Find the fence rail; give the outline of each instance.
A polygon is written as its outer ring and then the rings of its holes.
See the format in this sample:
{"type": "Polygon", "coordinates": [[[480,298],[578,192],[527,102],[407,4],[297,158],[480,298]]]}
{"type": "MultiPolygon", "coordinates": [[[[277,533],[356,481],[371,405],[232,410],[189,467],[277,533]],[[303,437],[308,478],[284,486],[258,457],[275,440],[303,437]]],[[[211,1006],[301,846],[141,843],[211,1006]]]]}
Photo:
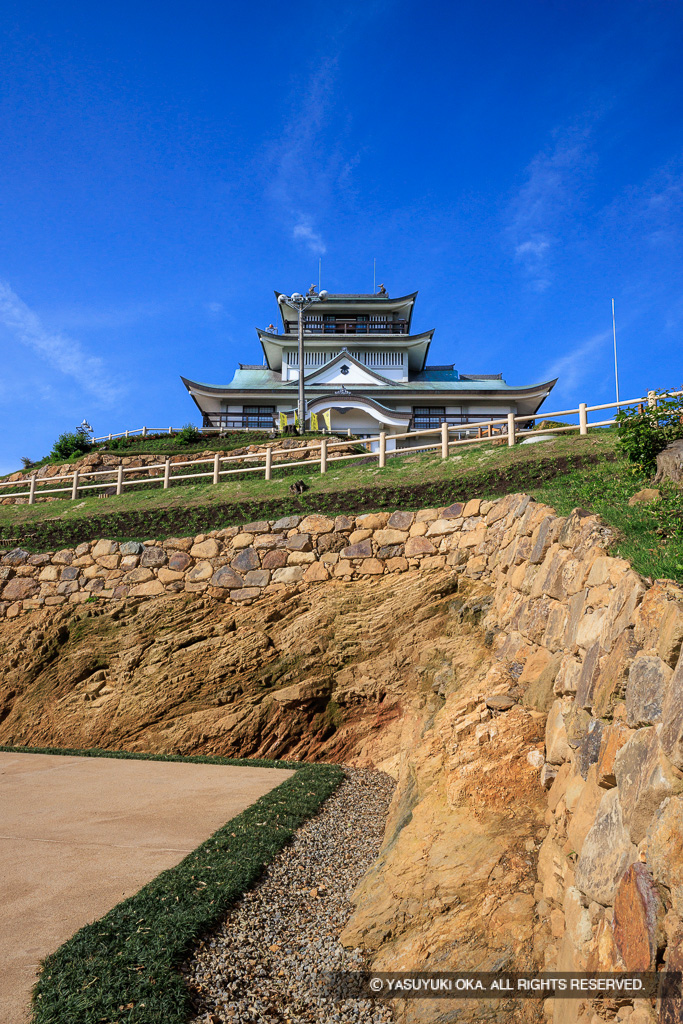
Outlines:
{"type": "MultiPolygon", "coordinates": [[[[299,461],[273,460],[273,448],[267,448],[264,452],[237,456],[221,456],[218,452],[211,458],[173,462],[168,456],[164,461],[143,467],[113,467],[107,470],[75,471],[70,474],[59,475],[58,483],[70,481],[66,486],[42,487],[43,482],[49,484],[56,478],[37,479],[35,475],[29,478],[27,490],[4,492],[14,498],[27,498],[30,505],[43,495],[70,493],[71,500],[76,500],[81,492],[108,489],[119,496],[125,487],[160,483],[166,490],[173,482],[211,478],[213,485],[232,475],[248,473],[263,473],[266,480],[271,480],[274,469],[289,469],[301,466],[310,468],[315,463],[313,457],[299,461]],[[209,471],[172,475],[171,469],[212,464],[209,471]],[[124,476],[142,470],[145,475],[129,480],[124,476]],[[110,477],[108,482],[92,482],[92,478],[110,477]],[[239,462],[239,468],[222,468],[227,464],[239,462]]],[[[443,423],[438,427],[389,435],[383,431],[376,436],[355,441],[333,441],[326,436],[298,449],[296,454],[317,453],[321,473],[327,472],[329,461],[340,462],[376,456],[380,469],[385,466],[388,453],[392,458],[440,448],[442,457],[446,459],[451,449],[507,437],[508,447],[516,445],[518,425],[540,418],[538,414],[521,416],[510,413],[503,417],[467,425],[443,423]],[[433,436],[439,439],[403,448],[387,448],[387,442],[433,436]],[[349,454],[335,453],[338,448],[347,448],[349,443],[364,447],[362,451],[349,454]]],[[[581,435],[587,434],[589,429],[613,425],[617,420],[610,419],[588,422],[588,413],[633,406],[657,406],[657,394],[651,391],[644,397],[590,406],[582,402],[578,408],[543,414],[543,420],[578,415],[578,422],[556,427],[543,428],[542,435],[578,430],[581,435]]],[[[0,488],[15,488],[24,481],[0,481],[0,488]]],[[[662,398],[680,396],[683,392],[679,391],[658,396],[662,398]]],[[[152,428],[139,428],[138,433],[146,434],[152,428]]],[[[127,431],[123,434],[109,436],[128,436],[136,431],[127,431]]]]}

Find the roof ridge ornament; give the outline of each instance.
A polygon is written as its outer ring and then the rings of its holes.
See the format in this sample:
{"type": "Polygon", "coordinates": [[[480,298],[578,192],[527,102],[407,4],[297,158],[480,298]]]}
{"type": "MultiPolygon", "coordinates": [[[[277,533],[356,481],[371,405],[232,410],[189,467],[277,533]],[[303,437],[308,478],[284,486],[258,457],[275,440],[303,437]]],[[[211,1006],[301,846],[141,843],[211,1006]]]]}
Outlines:
{"type": "Polygon", "coordinates": [[[333,393],[336,395],[351,395],[352,393],[342,385],[340,389],[337,390],[333,393]]]}

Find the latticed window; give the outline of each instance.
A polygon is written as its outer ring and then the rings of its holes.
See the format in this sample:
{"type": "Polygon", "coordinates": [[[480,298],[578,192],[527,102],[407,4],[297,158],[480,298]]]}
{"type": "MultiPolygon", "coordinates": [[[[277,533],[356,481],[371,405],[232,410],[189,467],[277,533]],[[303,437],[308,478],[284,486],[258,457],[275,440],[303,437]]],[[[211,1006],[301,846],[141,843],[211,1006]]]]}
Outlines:
{"type": "Polygon", "coordinates": [[[275,407],[271,406],[244,406],[242,413],[242,429],[272,429],[274,420],[275,407]]]}
{"type": "Polygon", "coordinates": [[[438,428],[446,419],[445,407],[414,407],[413,411],[414,423],[415,430],[438,428]]]}

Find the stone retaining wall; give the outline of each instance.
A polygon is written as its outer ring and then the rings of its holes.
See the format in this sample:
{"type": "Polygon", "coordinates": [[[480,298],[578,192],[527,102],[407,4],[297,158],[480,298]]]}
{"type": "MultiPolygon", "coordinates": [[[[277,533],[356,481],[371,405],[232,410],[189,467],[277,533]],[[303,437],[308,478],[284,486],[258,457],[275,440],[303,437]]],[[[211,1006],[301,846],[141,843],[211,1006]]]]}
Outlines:
{"type": "MultiPolygon", "coordinates": [[[[508,689],[523,703],[548,714],[545,747],[527,752],[548,792],[547,834],[539,851],[534,943],[549,970],[647,970],[663,962],[670,970],[683,965],[683,660],[679,659],[683,634],[683,590],[670,580],[646,581],[624,560],[608,555],[612,532],[596,517],[576,509],[567,519],[524,495],[509,495],[496,501],[457,503],[447,508],[330,518],[322,515],[290,516],[275,522],[258,522],[194,537],[136,544],[102,540],[59,552],[34,555],[16,549],[0,558],[0,614],[11,617],[31,608],[100,599],[146,598],[167,593],[202,593],[218,600],[250,603],[262,595],[334,579],[347,581],[418,570],[447,569],[490,584],[493,599],[484,621],[494,661],[485,684],[490,693],[508,689]]],[[[593,1011],[578,1000],[548,1002],[547,1012],[556,1022],[591,1021],[593,1011]]],[[[480,747],[496,737],[476,708],[464,707],[461,733],[475,735],[480,747]]],[[[628,1019],[635,1024],[651,1019],[649,1007],[637,1003],[628,1019]]]]}

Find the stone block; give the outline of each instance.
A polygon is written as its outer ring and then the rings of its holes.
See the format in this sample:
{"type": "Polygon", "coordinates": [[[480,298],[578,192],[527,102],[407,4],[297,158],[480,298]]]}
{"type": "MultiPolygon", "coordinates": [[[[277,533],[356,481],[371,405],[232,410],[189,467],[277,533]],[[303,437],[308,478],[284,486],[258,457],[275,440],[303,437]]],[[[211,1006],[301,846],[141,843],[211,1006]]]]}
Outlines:
{"type": "MultiPolygon", "coordinates": [[[[145,547],[140,558],[140,566],[152,568],[157,568],[166,564],[168,560],[168,556],[165,550],[161,547],[145,547]]],[[[205,541],[204,544],[215,543],[215,541],[205,541]]],[[[203,545],[195,545],[193,549],[201,547],[203,545]]]]}
{"type": "Polygon", "coordinates": [[[384,573],[384,563],[378,559],[373,557],[369,557],[362,560],[358,565],[357,570],[360,574],[367,575],[380,575],[384,573]]]}
{"type": "Polygon", "coordinates": [[[460,519],[463,517],[464,503],[457,502],[452,504],[443,510],[440,518],[445,519],[460,519]]]}
{"type": "Polygon", "coordinates": [[[459,549],[476,548],[486,539],[486,530],[477,528],[475,531],[461,533],[459,540],[459,549]]]}
{"type": "Polygon", "coordinates": [[[632,661],[626,686],[626,708],[628,725],[635,729],[661,721],[663,701],[667,686],[673,674],[673,670],[660,658],[656,656],[640,654],[632,661]]]}
{"type": "Polygon", "coordinates": [[[601,634],[601,645],[608,653],[620,634],[626,629],[634,625],[636,609],[646,591],[646,587],[640,576],[632,570],[626,573],[614,589],[611,596],[601,634]]]}
{"type": "MultiPolygon", "coordinates": [[[[116,569],[119,567],[121,560],[121,556],[118,554],[100,556],[97,560],[97,564],[106,569],[116,569]]],[[[69,568],[75,568],[73,566],[69,568]]]]}
{"type": "Polygon", "coordinates": [[[576,854],[580,854],[586,837],[593,825],[605,791],[598,783],[596,765],[592,765],[590,769],[577,801],[573,809],[567,832],[567,839],[568,845],[576,854]]]}
{"type": "Polygon", "coordinates": [[[273,572],[272,579],[273,583],[296,583],[301,581],[303,577],[303,569],[299,566],[285,566],[287,567],[277,569],[273,572]]]}
{"type": "Polygon", "coordinates": [[[299,533],[288,537],[285,546],[289,551],[312,551],[313,545],[310,534],[299,533]]]}
{"type": "Polygon", "coordinates": [[[111,540],[102,539],[97,541],[91,552],[93,558],[97,559],[103,556],[111,555],[117,553],[120,545],[116,542],[111,540]]]}
{"type": "Polygon", "coordinates": [[[148,582],[138,584],[131,587],[129,592],[131,597],[147,597],[156,596],[164,593],[164,585],[160,580],[156,579],[148,582]]]}
{"type": "Polygon", "coordinates": [[[546,759],[550,764],[560,765],[568,760],[570,751],[567,741],[567,736],[562,709],[562,704],[561,700],[556,700],[553,704],[547,718],[545,736],[546,759]]]}
{"type": "Polygon", "coordinates": [[[412,537],[425,536],[428,528],[428,524],[424,522],[415,522],[410,528],[409,532],[409,536],[412,537]]]}
{"type": "Polygon", "coordinates": [[[583,660],[577,683],[575,699],[578,707],[590,712],[594,702],[594,693],[599,671],[601,649],[599,643],[595,642],[587,652],[583,660]]]}
{"type": "Polygon", "coordinates": [[[576,634],[576,645],[581,649],[587,650],[591,646],[600,639],[607,611],[604,607],[588,607],[579,622],[576,634]]]}
{"type": "Polygon", "coordinates": [[[273,549],[281,545],[282,542],[281,535],[277,534],[260,534],[254,536],[253,548],[260,551],[273,549]]]}
{"type": "Polygon", "coordinates": [[[373,536],[373,531],[369,529],[359,529],[352,531],[347,541],[351,545],[355,545],[373,536]]]}
{"type": "Polygon", "coordinates": [[[244,584],[244,579],[233,568],[226,566],[219,568],[215,572],[208,562],[199,564],[203,566],[209,566],[210,572],[207,576],[203,574],[199,577],[194,576],[196,570],[192,570],[186,577],[189,582],[202,582],[210,578],[211,586],[223,589],[236,589],[241,588],[244,584]]]}
{"type": "Polygon", "coordinates": [[[664,800],[683,790],[683,775],[671,767],[660,746],[657,727],[646,727],[636,731],[616,755],[614,772],[620,796],[624,822],[634,843],[639,843],[644,836],[652,818],[664,800]]]}
{"type": "Polygon", "coordinates": [[[338,578],[352,575],[354,571],[353,565],[349,560],[342,559],[335,565],[334,572],[334,576],[338,578]]]}
{"type": "Polygon", "coordinates": [[[231,543],[233,550],[240,550],[246,547],[252,546],[255,540],[255,535],[250,533],[238,533],[231,541],[231,543]]]}
{"type": "Polygon", "coordinates": [[[652,871],[655,882],[668,890],[673,910],[680,916],[683,916],[683,799],[677,795],[664,802],[649,825],[647,833],[647,862],[652,871]]]}
{"type": "MultiPolygon", "coordinates": [[[[568,612],[565,604],[560,601],[549,601],[545,628],[540,642],[550,651],[554,653],[563,651],[563,640],[568,618],[568,612]]],[[[526,571],[523,564],[518,567],[521,572],[526,571]]]]}
{"type": "Polygon", "coordinates": [[[174,550],[169,559],[168,564],[168,568],[174,571],[182,572],[189,568],[192,564],[192,559],[186,552],[174,550]]]}
{"type": "MultiPolygon", "coordinates": [[[[149,581],[154,578],[153,572],[148,568],[139,567],[131,570],[124,575],[123,580],[125,584],[138,584],[149,581]]],[[[88,574],[89,570],[85,570],[84,576],[88,574]]]]}
{"type": "Polygon", "coordinates": [[[245,587],[257,587],[262,588],[266,586],[270,583],[271,575],[270,571],[262,569],[250,570],[245,574],[244,581],[245,587]]]}
{"type": "Polygon", "coordinates": [[[568,744],[573,749],[576,766],[581,775],[585,780],[591,766],[597,762],[605,723],[593,718],[585,711],[575,706],[565,720],[568,744]]]}
{"type": "Polygon", "coordinates": [[[437,519],[430,524],[427,530],[427,537],[437,536],[441,536],[455,532],[460,531],[460,522],[457,520],[441,519],[437,519]]]}
{"type": "Polygon", "coordinates": [[[532,564],[541,564],[544,560],[552,542],[551,529],[554,519],[554,517],[548,515],[540,522],[531,535],[531,550],[528,561],[532,564]]]}
{"type": "Polygon", "coordinates": [[[616,785],[615,760],[618,753],[632,735],[632,730],[618,722],[612,725],[608,725],[604,727],[597,763],[597,774],[598,784],[604,788],[610,788],[616,785]]]}
{"type": "Polygon", "coordinates": [[[372,541],[368,538],[357,544],[350,545],[342,549],[341,554],[342,558],[346,559],[357,558],[366,558],[372,556],[372,541]]]}
{"type": "Polygon", "coordinates": [[[414,518],[414,513],[405,511],[396,511],[388,518],[387,525],[389,528],[404,531],[408,531],[413,524],[414,518]]]}
{"type": "Polygon", "coordinates": [[[242,525],[241,530],[242,533],[248,533],[253,535],[270,533],[271,527],[269,521],[258,521],[242,525]]]}
{"type": "Polygon", "coordinates": [[[669,758],[679,769],[683,769],[683,655],[679,661],[668,683],[662,706],[662,725],[660,740],[663,749],[669,758]]]}
{"type": "MultiPolygon", "coordinates": [[[[185,552],[189,552],[194,544],[194,539],[191,537],[185,537],[181,538],[167,538],[162,545],[166,550],[177,550],[185,552]]],[[[140,550],[135,552],[125,552],[126,554],[131,553],[141,553],[142,545],[139,545],[140,550]]]]}
{"type": "Polygon", "coordinates": [[[252,547],[248,547],[242,549],[230,562],[232,569],[243,573],[260,568],[261,562],[258,552],[252,547]]]}
{"type": "Polygon", "coordinates": [[[430,523],[434,521],[439,517],[436,509],[423,509],[417,511],[415,515],[415,523],[430,523]]]}
{"type": "Polygon", "coordinates": [[[201,559],[209,559],[217,557],[220,552],[220,545],[215,539],[209,538],[193,545],[190,551],[191,557],[201,559]]]}
{"type": "Polygon", "coordinates": [[[293,551],[288,554],[287,565],[307,565],[318,560],[314,551],[293,551]]]}
{"type": "Polygon", "coordinates": [[[404,572],[408,570],[408,560],[404,557],[395,557],[391,558],[388,558],[385,564],[388,572],[394,573],[395,572],[404,572]]]}
{"type": "Polygon", "coordinates": [[[47,553],[30,554],[27,565],[42,567],[50,564],[51,560],[51,554],[47,553]]]}
{"type": "Polygon", "coordinates": [[[53,582],[58,580],[60,575],[60,570],[58,566],[52,566],[50,565],[41,570],[38,577],[40,581],[53,582]]]}
{"type": "Polygon", "coordinates": [[[184,581],[184,574],[180,571],[175,571],[163,565],[158,571],[158,578],[164,585],[176,582],[184,581]]]}
{"type": "Polygon", "coordinates": [[[272,532],[277,533],[287,532],[288,531],[297,528],[302,519],[303,516],[293,515],[280,518],[271,525],[272,532]]]}
{"type": "Polygon", "coordinates": [[[4,601],[13,602],[21,601],[32,598],[39,590],[39,585],[37,581],[29,577],[15,578],[6,583],[3,590],[2,595],[4,601]]]}
{"type": "Polygon", "coordinates": [[[230,593],[230,600],[234,602],[250,601],[259,597],[261,593],[261,589],[258,587],[244,587],[246,588],[231,590],[230,593]]]}
{"type": "Polygon", "coordinates": [[[673,668],[677,663],[683,639],[683,590],[671,581],[657,581],[645,594],[635,613],[635,637],[642,648],[655,651],[660,658],[673,668]]]}
{"type": "Polygon", "coordinates": [[[403,556],[404,552],[404,545],[400,544],[395,544],[378,548],[376,554],[379,559],[385,561],[390,558],[403,556]]]}
{"type": "Polygon", "coordinates": [[[335,532],[342,532],[351,531],[354,527],[355,519],[344,515],[340,515],[335,518],[335,532]]]}
{"type": "Polygon", "coordinates": [[[79,582],[74,580],[75,581],[64,581],[59,583],[57,587],[57,595],[70,596],[76,593],[81,589],[79,582]]]}
{"type": "Polygon", "coordinates": [[[616,640],[608,656],[601,659],[597,678],[595,682],[593,696],[593,714],[598,717],[603,717],[611,715],[616,702],[624,698],[629,670],[638,650],[631,628],[623,630],[616,640]]]}
{"type": "Polygon", "coordinates": [[[328,552],[337,553],[348,543],[344,536],[336,532],[323,534],[318,536],[316,544],[317,551],[321,554],[328,552]]]}
{"type": "Polygon", "coordinates": [[[334,520],[319,514],[313,514],[305,517],[299,525],[300,533],[316,535],[324,535],[333,532],[335,524],[334,520]]]}
{"type": "MultiPolygon", "coordinates": [[[[143,553],[143,545],[138,542],[130,541],[119,544],[119,553],[123,556],[139,555],[143,553]]],[[[191,545],[190,542],[190,538],[185,538],[188,544],[188,549],[191,545]]],[[[166,541],[163,546],[170,546],[170,542],[166,541]]]]}
{"type": "Polygon", "coordinates": [[[655,970],[655,966],[662,909],[661,901],[644,863],[636,862],[629,867],[617,885],[614,901],[613,931],[615,944],[626,971],[643,972],[655,970]]]}
{"type": "MultiPolygon", "coordinates": [[[[420,563],[420,568],[426,570],[445,567],[446,559],[445,555],[438,555],[428,555],[423,558],[420,563]]],[[[473,563],[470,567],[470,562],[467,563],[469,573],[482,571],[485,566],[485,559],[482,568],[475,566],[473,563]]]]}
{"type": "Polygon", "coordinates": [[[281,549],[275,550],[266,551],[262,557],[261,564],[264,569],[278,569],[284,567],[287,563],[288,551],[281,549]]]}
{"type": "Polygon", "coordinates": [[[433,543],[423,536],[412,536],[407,539],[405,543],[405,557],[419,557],[423,555],[433,554],[437,553],[433,543]]]}
{"type": "Polygon", "coordinates": [[[374,531],[373,539],[380,547],[403,544],[408,538],[407,532],[387,528],[382,530],[374,531]]]}
{"type": "Polygon", "coordinates": [[[357,527],[372,530],[372,531],[384,528],[387,523],[389,517],[389,513],[371,513],[355,517],[356,521],[357,527]]]}
{"type": "Polygon", "coordinates": [[[212,576],[214,572],[214,568],[210,562],[206,561],[200,561],[191,569],[187,572],[186,579],[188,583],[198,583],[208,581],[212,576]]]}
{"type": "Polygon", "coordinates": [[[612,789],[604,793],[595,817],[594,823],[585,837],[575,873],[576,887],[596,902],[604,906],[612,904],[619,880],[631,864],[637,860],[637,851],[623,822],[618,790],[612,789]]]}
{"type": "Polygon", "coordinates": [[[464,506],[462,514],[464,517],[479,516],[482,502],[478,499],[470,499],[464,506]]]}
{"type": "Polygon", "coordinates": [[[70,566],[66,566],[61,570],[60,575],[60,580],[67,581],[72,581],[78,578],[80,571],[79,567],[70,566]]]}
{"type": "MultiPolygon", "coordinates": [[[[52,564],[61,565],[70,565],[74,559],[74,552],[70,549],[63,549],[56,552],[52,557],[52,564]]],[[[6,559],[9,556],[5,556],[6,559]]]]}
{"type": "Polygon", "coordinates": [[[554,681],[562,659],[560,654],[551,654],[545,647],[540,647],[537,652],[528,657],[518,683],[524,687],[523,705],[544,712],[548,712],[553,703],[554,693],[554,681]]]}
{"type": "Polygon", "coordinates": [[[330,575],[328,570],[325,565],[318,562],[314,562],[307,567],[303,575],[303,579],[305,583],[318,582],[322,582],[328,580],[330,575]]]}
{"type": "Polygon", "coordinates": [[[7,554],[2,556],[2,564],[11,566],[22,565],[26,565],[30,556],[28,551],[26,551],[22,548],[12,548],[12,550],[7,552],[7,554]]]}

